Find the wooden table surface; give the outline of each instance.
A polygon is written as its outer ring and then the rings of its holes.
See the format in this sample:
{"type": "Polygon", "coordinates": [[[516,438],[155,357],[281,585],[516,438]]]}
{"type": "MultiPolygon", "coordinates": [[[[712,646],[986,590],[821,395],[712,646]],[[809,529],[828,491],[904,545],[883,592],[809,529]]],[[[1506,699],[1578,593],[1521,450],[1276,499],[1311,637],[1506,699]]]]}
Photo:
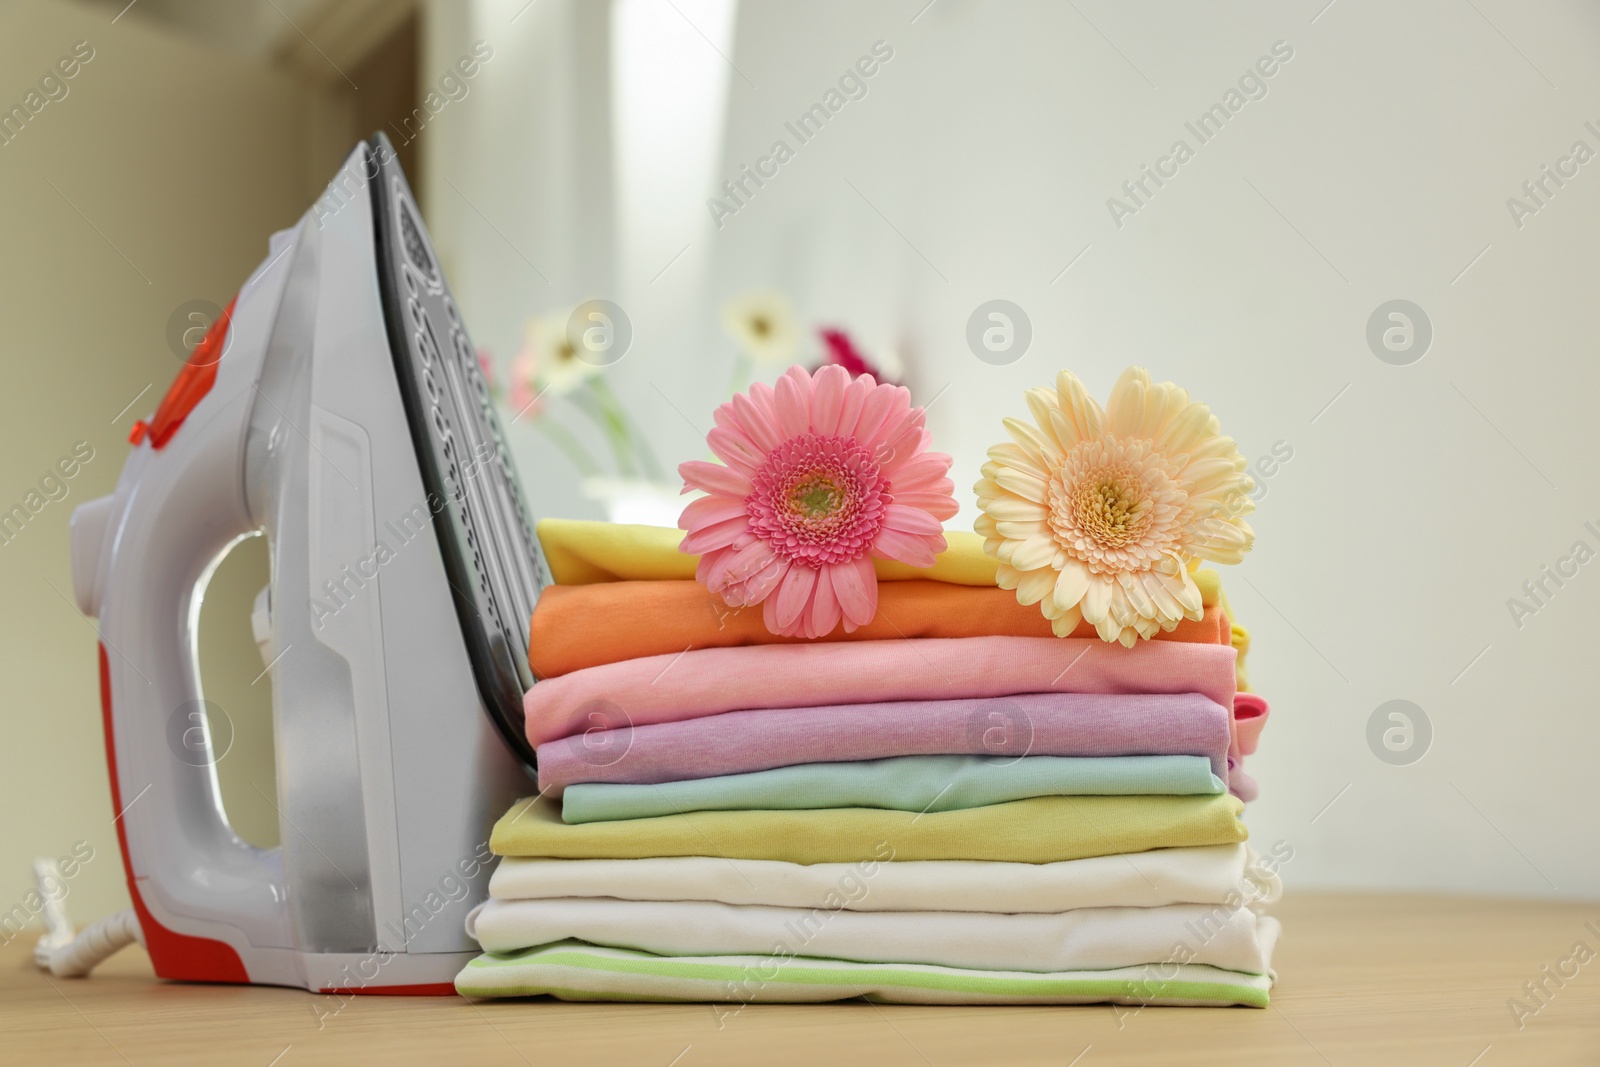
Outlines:
{"type": "Polygon", "coordinates": [[[851,1063],[943,1067],[956,1064],[1133,1065],[1447,1065],[1451,1067],[1600,1064],[1600,958],[1581,966],[1572,953],[1579,942],[1600,953],[1600,906],[1426,896],[1292,893],[1272,910],[1286,923],[1277,958],[1280,976],[1270,1009],[1209,1009],[1078,1007],[900,1007],[855,1003],[805,1006],[753,1005],[720,1022],[710,1006],[566,1004],[547,1000],[472,1002],[459,999],[356,997],[347,1001],[281,988],[176,985],[154,979],[142,950],[130,947],[88,979],[49,979],[31,965],[31,931],[0,951],[0,1063],[192,1064],[297,1067],[308,1064],[588,1065],[605,1064],[680,1067],[851,1063]],[[1544,981],[1551,994],[1531,1001],[1523,983],[1544,981]],[[1515,997],[1538,1012],[1517,1020],[1507,1003],[1515,997]]]}

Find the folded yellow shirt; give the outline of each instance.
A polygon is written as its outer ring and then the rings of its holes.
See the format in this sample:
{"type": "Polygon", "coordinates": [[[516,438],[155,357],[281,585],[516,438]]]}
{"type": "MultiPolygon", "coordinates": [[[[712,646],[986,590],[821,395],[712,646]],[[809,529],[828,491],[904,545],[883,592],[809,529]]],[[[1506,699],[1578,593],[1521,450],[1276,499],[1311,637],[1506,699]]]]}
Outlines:
{"type": "MultiPolygon", "coordinates": [[[[548,518],[537,522],[537,533],[556,584],[569,585],[625,580],[694,579],[699,556],[682,554],[678,547],[684,531],[666,527],[548,518]]],[[[964,585],[995,586],[997,561],[983,553],[983,539],[971,531],[945,531],[948,547],[932,568],[917,568],[886,560],[874,560],[879,580],[922,578],[964,585]]]]}
{"type": "Polygon", "coordinates": [[[490,845],[498,855],[565,859],[700,856],[784,861],[803,864],[881,860],[976,860],[1043,863],[1161,848],[1238,843],[1248,836],[1238,817],[1244,805],[1230,794],[1177,796],[1049,796],[952,811],[925,813],[861,808],[694,812],[618,821],[571,824],[562,823],[558,801],[529,797],[517,802],[493,829],[490,845]]]}
{"type": "MultiPolygon", "coordinates": [[[[555,582],[564,586],[616,581],[694,579],[699,556],[682,554],[678,547],[684,532],[674,528],[580,520],[546,518],[537,522],[537,534],[555,582]]],[[[983,552],[983,538],[971,531],[945,530],[947,547],[932,568],[917,568],[887,560],[873,560],[879,580],[927,579],[962,585],[995,586],[997,561],[983,552]]],[[[1220,588],[1216,571],[1200,570],[1192,573],[1206,607],[1216,603],[1220,588]]]]}

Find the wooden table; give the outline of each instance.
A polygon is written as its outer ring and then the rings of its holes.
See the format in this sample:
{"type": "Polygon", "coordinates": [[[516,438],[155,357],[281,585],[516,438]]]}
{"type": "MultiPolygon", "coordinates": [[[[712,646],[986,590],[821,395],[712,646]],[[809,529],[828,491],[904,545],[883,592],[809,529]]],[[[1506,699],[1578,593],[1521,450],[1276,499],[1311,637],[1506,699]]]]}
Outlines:
{"type": "Polygon", "coordinates": [[[549,1001],[471,1002],[458,999],[355,997],[336,1015],[338,1000],[287,989],[176,985],[155,980],[143,952],[131,947],[87,980],[49,979],[32,967],[30,934],[0,951],[0,1063],[200,1064],[293,1067],[309,1064],[443,1064],[465,1067],[620,1064],[668,1067],[853,1063],[929,1067],[963,1064],[1103,1065],[1447,1065],[1451,1067],[1600,1064],[1600,957],[1582,966],[1539,1007],[1522,987],[1570,958],[1578,941],[1600,953],[1600,904],[1558,904],[1425,896],[1293,893],[1274,909],[1286,925],[1277,960],[1281,976],[1269,1010],[1147,1008],[1121,1018],[1109,1007],[895,1007],[856,1003],[810,1006],[751,1005],[722,1025],[706,1005],[585,1005],[549,1001]],[[1539,1010],[1518,1024],[1507,1004],[1514,997],[1539,1010]]]}

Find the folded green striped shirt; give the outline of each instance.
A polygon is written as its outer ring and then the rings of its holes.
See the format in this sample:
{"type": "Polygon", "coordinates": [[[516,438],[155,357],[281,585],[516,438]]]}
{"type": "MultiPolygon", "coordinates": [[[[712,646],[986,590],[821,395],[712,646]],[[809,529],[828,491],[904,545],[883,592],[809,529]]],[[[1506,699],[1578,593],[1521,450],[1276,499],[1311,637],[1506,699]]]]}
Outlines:
{"type": "Polygon", "coordinates": [[[455,981],[459,994],[475,997],[514,997],[546,995],[569,1001],[669,1001],[732,1004],[821,1002],[861,997],[881,1003],[934,1004],[1058,1004],[1111,1003],[1129,1005],[1221,1006],[1267,1007],[1274,977],[1166,960],[1109,970],[1034,973],[978,970],[929,965],[860,963],[802,956],[751,956],[671,957],[568,940],[505,955],[484,954],[469,962],[455,981]]]}
{"type": "Polygon", "coordinates": [[[959,810],[1039,796],[1070,795],[1182,795],[1223,793],[1227,787],[1212,773],[1208,757],[1188,755],[1098,757],[1035,756],[1008,758],[966,755],[920,755],[851,762],[800,764],[747,773],[652,784],[581,783],[568,786],[563,795],[562,819],[569,824],[651,817],[690,811],[804,809],[861,807],[920,812],[959,810]]]}

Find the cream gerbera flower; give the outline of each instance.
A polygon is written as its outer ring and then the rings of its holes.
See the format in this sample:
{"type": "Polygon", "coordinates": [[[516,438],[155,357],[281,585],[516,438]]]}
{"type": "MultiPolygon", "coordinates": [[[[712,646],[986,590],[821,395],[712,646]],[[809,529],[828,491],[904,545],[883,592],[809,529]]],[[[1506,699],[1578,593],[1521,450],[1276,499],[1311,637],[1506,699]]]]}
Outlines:
{"type": "Polygon", "coordinates": [[[1237,563],[1252,545],[1254,534],[1242,517],[1253,509],[1245,460],[1207,407],[1170,382],[1153,384],[1144,368],[1132,367],[1121,375],[1104,410],[1069,371],[1059,373],[1055,388],[1037,387],[1024,394],[1036,425],[1010,417],[1003,421],[1013,441],[993,446],[975,489],[982,512],[974,526],[985,539],[985,551],[999,560],[998,585],[1016,591],[1020,604],[1039,604],[1057,636],[1068,636],[1082,619],[1095,626],[1101,639],[1128,645],[1203,614],[1199,591],[1189,574],[1191,562],[1237,563]]]}
{"type": "Polygon", "coordinates": [[[584,359],[567,332],[568,317],[559,313],[531,318],[525,325],[523,353],[527,358],[525,363],[534,370],[535,377],[553,394],[565,394],[576,388],[587,378],[599,372],[601,367],[584,359]]]}
{"type": "Polygon", "coordinates": [[[746,293],[727,302],[722,311],[723,326],[728,335],[754,363],[771,365],[789,363],[800,341],[800,330],[789,301],[780,293],[768,290],[746,293]]]}

